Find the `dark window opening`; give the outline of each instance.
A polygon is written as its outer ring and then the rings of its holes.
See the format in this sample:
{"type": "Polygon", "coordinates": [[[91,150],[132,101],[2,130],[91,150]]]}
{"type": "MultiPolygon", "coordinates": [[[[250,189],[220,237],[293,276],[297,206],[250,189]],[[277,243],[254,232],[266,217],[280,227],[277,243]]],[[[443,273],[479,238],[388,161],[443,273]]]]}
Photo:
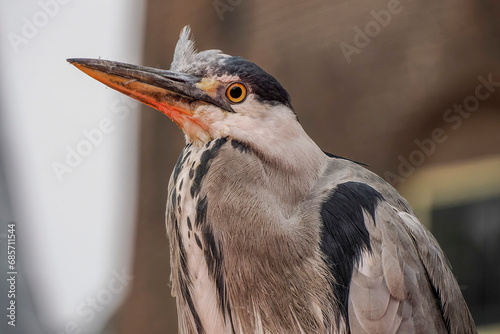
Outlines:
{"type": "Polygon", "coordinates": [[[461,288],[462,292],[477,325],[485,325],[500,321],[500,196],[458,205],[434,208],[432,212],[432,231],[450,262],[461,288]]]}

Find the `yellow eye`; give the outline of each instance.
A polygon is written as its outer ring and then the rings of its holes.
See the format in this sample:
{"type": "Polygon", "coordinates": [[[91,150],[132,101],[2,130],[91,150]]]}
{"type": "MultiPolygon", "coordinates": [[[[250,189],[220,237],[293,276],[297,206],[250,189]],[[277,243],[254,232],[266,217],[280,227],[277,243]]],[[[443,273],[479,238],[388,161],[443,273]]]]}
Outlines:
{"type": "Polygon", "coordinates": [[[244,84],[243,84],[239,82],[235,82],[231,84],[230,84],[227,89],[226,91],[226,95],[229,100],[234,103],[239,103],[243,101],[246,98],[247,94],[247,90],[244,84]]]}

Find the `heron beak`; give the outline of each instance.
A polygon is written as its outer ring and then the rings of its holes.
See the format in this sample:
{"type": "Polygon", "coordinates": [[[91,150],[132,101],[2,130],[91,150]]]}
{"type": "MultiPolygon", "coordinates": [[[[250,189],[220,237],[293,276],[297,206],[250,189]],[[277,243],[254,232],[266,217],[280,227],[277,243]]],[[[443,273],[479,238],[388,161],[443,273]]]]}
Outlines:
{"type": "Polygon", "coordinates": [[[98,59],[67,59],[67,61],[88,75],[110,87],[158,110],[167,116],[173,121],[189,136],[195,136],[201,130],[206,132],[209,126],[194,116],[194,108],[201,103],[217,103],[206,92],[196,86],[200,78],[186,74],[117,62],[98,59]]]}

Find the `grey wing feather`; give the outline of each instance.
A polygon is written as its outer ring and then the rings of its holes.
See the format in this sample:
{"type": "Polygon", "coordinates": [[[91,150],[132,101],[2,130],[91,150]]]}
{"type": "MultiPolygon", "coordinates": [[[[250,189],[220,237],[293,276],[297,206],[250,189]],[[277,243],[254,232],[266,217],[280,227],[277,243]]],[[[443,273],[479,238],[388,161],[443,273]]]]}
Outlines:
{"type": "Polygon", "coordinates": [[[421,225],[415,217],[405,213],[399,214],[406,223],[405,226],[411,236],[418,251],[419,257],[425,267],[426,273],[439,299],[442,313],[450,333],[456,334],[469,333],[477,333],[474,322],[463,297],[457,282],[452,272],[450,266],[437,242],[430,232],[421,225]]]}
{"type": "Polygon", "coordinates": [[[366,211],[363,218],[370,235],[371,250],[366,250],[354,267],[350,284],[348,310],[351,333],[476,333],[475,326],[456,281],[442,252],[434,238],[411,214],[399,210],[383,199],[378,205],[373,219],[366,211]]]}

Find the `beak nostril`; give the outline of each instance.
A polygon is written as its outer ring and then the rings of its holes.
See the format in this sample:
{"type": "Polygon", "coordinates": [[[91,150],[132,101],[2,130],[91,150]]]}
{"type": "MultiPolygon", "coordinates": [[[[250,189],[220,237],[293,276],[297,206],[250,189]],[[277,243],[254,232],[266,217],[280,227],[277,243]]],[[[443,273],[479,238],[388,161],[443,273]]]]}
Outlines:
{"type": "Polygon", "coordinates": [[[172,81],[179,82],[185,82],[187,81],[186,78],[183,78],[172,75],[168,75],[170,76],[164,76],[164,78],[172,81]]]}

